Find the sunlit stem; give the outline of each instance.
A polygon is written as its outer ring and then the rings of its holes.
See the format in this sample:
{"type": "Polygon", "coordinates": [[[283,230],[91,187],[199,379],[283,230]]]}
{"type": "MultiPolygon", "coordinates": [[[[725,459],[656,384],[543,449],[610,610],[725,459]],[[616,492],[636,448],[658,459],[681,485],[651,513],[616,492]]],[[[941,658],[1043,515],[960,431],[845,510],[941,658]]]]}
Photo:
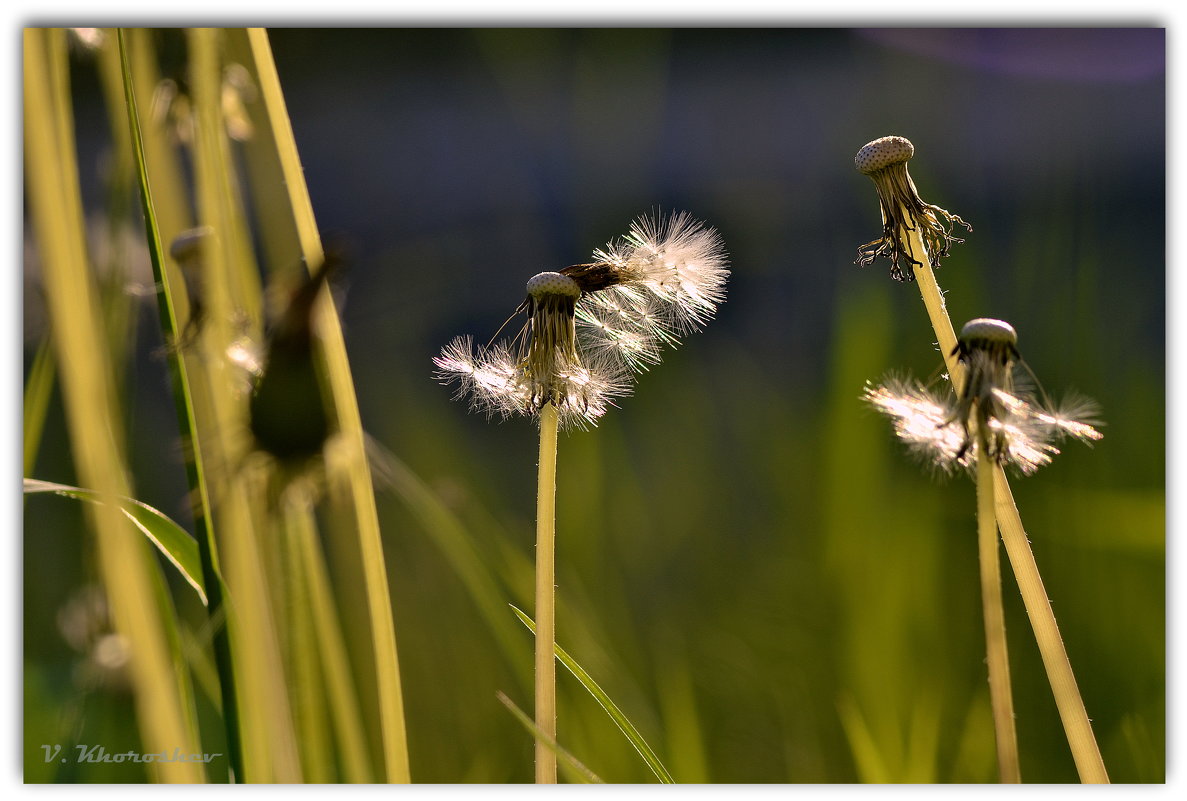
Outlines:
{"type": "MultiPolygon", "coordinates": [[[[546,403],[540,411],[540,442],[538,472],[536,574],[535,722],[537,728],[555,742],[556,736],[556,701],[554,645],[555,637],[555,489],[558,425],[557,411],[551,403],[546,403]]],[[[557,753],[544,742],[536,740],[535,781],[541,784],[555,784],[557,780],[557,753]]]]}
{"type": "Polygon", "coordinates": [[[1001,583],[998,534],[996,522],[993,461],[989,456],[988,438],[984,430],[978,429],[977,496],[978,541],[983,614],[991,705],[994,723],[1000,782],[1005,783],[1021,783],[1018,747],[1016,734],[1001,583]]]}
{"type": "MultiPolygon", "coordinates": [[[[1108,783],[1108,777],[1048,598],[1005,473],[999,465],[994,465],[994,501],[998,526],[1033,629],[1079,775],[1082,783],[1108,783]]],[[[954,390],[959,394],[964,382],[964,370],[953,353],[956,337],[944,303],[943,295],[935,281],[926,247],[917,224],[907,237],[909,256],[919,264],[914,269],[914,274],[951,378],[954,390]]]]}
{"type": "Polygon", "coordinates": [[[1083,783],[1109,783],[1109,779],[1085,708],[1044,586],[1004,472],[1000,466],[994,466],[996,512],[1003,542],[1014,572],[1037,642],[1080,778],[1083,783]]]}

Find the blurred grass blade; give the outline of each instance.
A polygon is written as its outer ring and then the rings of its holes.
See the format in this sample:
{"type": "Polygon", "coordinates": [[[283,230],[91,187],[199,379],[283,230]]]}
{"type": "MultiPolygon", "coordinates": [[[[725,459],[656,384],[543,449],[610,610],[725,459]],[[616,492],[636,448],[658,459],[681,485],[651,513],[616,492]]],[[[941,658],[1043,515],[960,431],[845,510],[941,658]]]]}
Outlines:
{"type": "Polygon", "coordinates": [[[186,358],[199,390],[195,394],[204,448],[218,480],[212,484],[221,573],[235,604],[229,608],[228,625],[232,638],[245,783],[295,783],[302,779],[287,669],[283,656],[283,609],[274,605],[280,579],[268,569],[276,564],[275,550],[268,541],[269,523],[266,513],[267,466],[244,458],[251,448],[242,386],[235,371],[226,369],[228,348],[243,336],[259,342],[260,295],[252,283],[243,279],[258,272],[253,255],[243,244],[245,214],[238,193],[238,168],[226,128],[223,111],[226,33],[218,28],[193,28],[185,30],[190,131],[191,182],[198,227],[209,230],[209,248],[203,243],[198,271],[203,320],[192,358],[186,358]]]}
{"type": "MultiPolygon", "coordinates": [[[[208,614],[223,621],[223,601],[221,581],[218,575],[218,557],[213,533],[210,494],[207,486],[191,388],[184,360],[177,347],[169,347],[167,360],[180,432],[189,445],[186,463],[187,482],[197,501],[192,511],[198,536],[194,543],[199,561],[198,565],[209,589],[208,614]]],[[[145,232],[155,283],[160,287],[157,297],[162,334],[167,347],[180,342],[179,322],[170,285],[170,276],[165,267],[160,230],[149,179],[144,139],[124,32],[121,28],[118,33],[120,69],[122,76],[130,142],[144,216],[145,232]]],[[[213,642],[220,684],[229,759],[232,775],[241,780],[244,774],[238,720],[238,705],[229,635],[225,624],[214,628],[213,642]]]]}
{"type": "MultiPolygon", "coordinates": [[[[661,783],[669,784],[676,782],[636,728],[589,674],[557,643],[555,647],[556,656],[561,662],[579,681],[603,708],[629,741],[661,783]]],[[[524,625],[534,634],[535,626],[531,618],[512,604],[511,608],[524,625]]]]}
{"type": "Polygon", "coordinates": [[[39,346],[30,369],[26,382],[23,401],[23,474],[28,475],[34,472],[45,420],[53,390],[55,369],[50,338],[45,338],[39,346]]]}
{"type": "Polygon", "coordinates": [[[851,695],[847,693],[838,700],[838,714],[853,757],[860,781],[867,784],[879,784],[894,783],[896,779],[886,764],[881,751],[862,714],[861,710],[851,695]]]}
{"type": "MultiPolygon", "coordinates": [[[[333,455],[328,454],[330,515],[344,536],[330,538],[341,548],[353,547],[360,566],[370,630],[374,674],[377,686],[375,703],[364,706],[379,713],[386,781],[402,783],[410,782],[407,739],[393,613],[373,487],[365,451],[363,430],[341,326],[332,303],[324,296],[315,310],[315,324],[321,336],[321,355],[331,388],[339,435],[333,455]]],[[[251,104],[252,122],[257,134],[248,142],[247,162],[262,190],[253,194],[260,206],[271,207],[261,211],[263,249],[274,266],[302,263],[308,267],[321,264],[324,254],[287,109],[265,29],[233,29],[226,32],[226,51],[243,61],[259,90],[260,102],[251,104]],[[285,202],[278,202],[270,189],[285,191],[285,202]]]]}
{"type": "Polygon", "coordinates": [[[497,690],[497,698],[536,739],[557,755],[561,763],[572,770],[575,775],[587,783],[603,784],[602,780],[552,738],[538,727],[535,722],[502,692],[497,690]]]}
{"type": "MultiPolygon", "coordinates": [[[[72,120],[69,115],[68,61],[63,30],[26,28],[24,32],[24,144],[26,198],[41,267],[73,456],[79,481],[106,498],[130,496],[130,483],[123,451],[123,421],[99,299],[86,248],[72,120]]],[[[129,664],[141,741],[146,751],[200,751],[191,686],[176,667],[177,621],[154,558],[144,542],[129,527],[122,511],[107,503],[88,505],[88,517],[96,534],[96,556],[116,630],[126,638],[135,657],[129,664]]],[[[159,781],[202,782],[207,777],[197,763],[153,763],[148,774],[159,781]]]]}
{"type": "MultiPolygon", "coordinates": [[[[202,577],[201,566],[197,543],[189,533],[162,512],[140,501],[120,496],[117,500],[120,509],[129,519],[178,570],[181,575],[198,593],[203,603],[207,603],[205,584],[202,577]]],[[[105,501],[100,493],[91,490],[35,479],[23,478],[23,490],[24,494],[51,493],[102,505],[105,501]]]]}
{"type": "Polygon", "coordinates": [[[321,665],[319,661],[319,642],[314,630],[312,607],[315,602],[307,577],[300,540],[312,536],[312,509],[306,504],[285,498],[281,513],[275,521],[286,610],[289,614],[284,626],[286,648],[285,653],[289,671],[295,730],[301,759],[302,778],[305,783],[325,784],[331,781],[333,754],[321,665]]]}
{"type": "Polygon", "coordinates": [[[339,617],[334,605],[329,572],[319,545],[312,509],[302,509],[289,526],[287,533],[294,541],[306,587],[309,614],[321,668],[322,679],[329,709],[330,729],[337,743],[343,780],[353,783],[369,783],[374,781],[374,772],[366,742],[366,734],[356,690],[352,680],[347,648],[339,617]]]}
{"type": "Polygon", "coordinates": [[[517,676],[525,679],[525,689],[532,687],[530,680],[531,660],[522,652],[519,628],[505,614],[506,594],[484,556],[478,549],[473,537],[461,520],[407,464],[373,438],[368,437],[366,444],[378,486],[388,487],[402,500],[453,567],[515,670],[517,676]]]}

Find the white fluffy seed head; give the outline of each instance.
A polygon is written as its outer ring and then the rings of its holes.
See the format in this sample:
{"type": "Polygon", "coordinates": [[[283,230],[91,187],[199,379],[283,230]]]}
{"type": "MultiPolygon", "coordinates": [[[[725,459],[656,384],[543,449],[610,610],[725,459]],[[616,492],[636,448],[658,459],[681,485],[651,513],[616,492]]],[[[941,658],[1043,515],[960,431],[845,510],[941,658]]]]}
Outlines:
{"type": "MultiPolygon", "coordinates": [[[[945,472],[971,469],[982,456],[979,438],[971,437],[958,400],[949,393],[943,395],[933,392],[914,380],[892,378],[877,386],[867,385],[862,398],[891,419],[897,436],[912,452],[926,463],[945,472]]],[[[984,423],[993,437],[1000,437],[1002,451],[985,455],[1028,475],[1050,462],[1061,451],[1054,443],[1068,436],[1088,443],[1102,436],[1091,424],[1093,419],[1072,420],[1067,411],[1048,409],[1035,398],[993,389],[994,413],[984,423]]],[[[1069,408],[1072,413],[1095,413],[1095,405],[1081,401],[1069,408]]]]}
{"type": "Polygon", "coordinates": [[[535,298],[551,295],[556,296],[566,296],[579,299],[581,292],[579,286],[573,279],[558,272],[542,272],[529,279],[526,287],[528,295],[535,298]]]}
{"type": "Polygon", "coordinates": [[[961,341],[977,341],[998,344],[1017,345],[1017,335],[1015,329],[1009,324],[1000,320],[989,318],[978,318],[968,322],[963,326],[960,337],[961,341]]]}
{"type": "Polygon", "coordinates": [[[899,136],[887,136],[872,141],[863,146],[857,153],[855,159],[856,168],[862,173],[867,175],[897,163],[904,163],[914,156],[914,146],[907,138],[899,136]]]}
{"type": "Polygon", "coordinates": [[[593,252],[594,260],[614,265],[620,271],[618,283],[604,291],[590,293],[590,302],[637,309],[640,321],[654,318],[667,331],[686,332],[700,330],[713,317],[717,307],[725,298],[725,285],[729,275],[728,260],[724,245],[718,232],[683,212],[664,217],[659,215],[639,217],[632,225],[628,234],[593,252]]]}

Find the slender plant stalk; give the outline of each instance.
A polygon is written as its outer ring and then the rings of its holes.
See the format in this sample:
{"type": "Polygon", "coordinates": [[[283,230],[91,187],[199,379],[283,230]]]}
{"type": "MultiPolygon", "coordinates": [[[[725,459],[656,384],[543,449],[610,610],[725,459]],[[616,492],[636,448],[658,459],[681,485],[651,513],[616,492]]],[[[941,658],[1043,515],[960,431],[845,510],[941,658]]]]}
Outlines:
{"type": "MultiPolygon", "coordinates": [[[[329,495],[331,515],[353,534],[362,569],[377,689],[375,704],[382,734],[384,777],[388,782],[406,783],[411,781],[394,621],[374,493],[365,448],[362,425],[341,327],[332,303],[324,298],[315,310],[315,323],[322,337],[321,358],[328,377],[340,435],[329,495]]],[[[277,265],[303,260],[307,266],[319,264],[324,254],[266,30],[254,28],[226,31],[226,48],[241,56],[260,89],[260,102],[252,105],[259,113],[252,152],[277,180],[267,185],[283,189],[284,203],[268,195],[265,204],[278,212],[264,234],[265,249],[277,265]]]]}
{"type": "MultiPolygon", "coordinates": [[[[26,185],[30,217],[39,250],[49,308],[56,361],[61,367],[62,395],[79,482],[105,497],[129,496],[129,481],[122,449],[122,423],[93,275],[88,270],[71,121],[65,114],[64,85],[53,79],[59,70],[64,76],[66,63],[64,31],[27,28],[24,33],[24,130],[26,185]]],[[[97,535],[96,553],[116,630],[127,639],[132,656],[129,666],[141,739],[145,752],[199,752],[191,692],[177,668],[171,646],[178,624],[162,590],[162,578],[146,543],[113,504],[98,504],[87,511],[97,535]]],[[[192,762],[150,764],[149,774],[155,780],[192,783],[206,780],[203,769],[192,762]]]]}
{"type": "MultiPolygon", "coordinates": [[[[535,724],[548,739],[556,740],[556,693],[554,648],[555,638],[555,492],[558,425],[557,411],[551,403],[546,403],[540,412],[540,442],[538,472],[536,576],[535,724]]],[[[553,784],[557,782],[557,766],[556,751],[537,738],[535,773],[537,784],[553,784]]]]}
{"type": "MultiPolygon", "coordinates": [[[[996,523],[993,462],[987,458],[977,458],[977,504],[978,538],[982,601],[991,705],[994,719],[1000,782],[1005,783],[1020,783],[1021,779],[1011,686],[1001,580],[998,536],[996,523]]],[[[977,434],[981,455],[989,453],[986,433],[979,428],[977,434]]]]}
{"type": "Polygon", "coordinates": [[[301,758],[302,780],[307,783],[324,784],[333,781],[333,748],[328,718],[327,699],[319,656],[320,645],[313,613],[314,601],[307,572],[302,540],[314,536],[312,510],[307,500],[290,491],[281,500],[281,516],[272,519],[276,525],[284,583],[283,592],[287,619],[284,626],[286,653],[291,675],[294,718],[301,758]]]}
{"type": "Polygon", "coordinates": [[[332,603],[332,592],[328,569],[317,539],[317,532],[311,509],[305,508],[293,517],[287,531],[299,552],[302,572],[308,585],[309,613],[324,678],[324,683],[330,719],[330,728],[338,745],[343,780],[352,783],[369,783],[374,781],[362,715],[352,683],[351,670],[341,625],[332,603]]]}
{"type": "Polygon", "coordinates": [[[299,783],[302,774],[286,665],[282,657],[281,616],[271,603],[276,578],[268,573],[267,522],[258,511],[265,507],[265,484],[260,465],[241,461],[249,445],[245,405],[235,391],[233,372],[223,369],[225,349],[237,334],[239,310],[259,309],[259,298],[245,291],[236,275],[255,272],[254,260],[244,256],[239,245],[239,226],[233,221],[246,215],[226,187],[236,171],[226,136],[222,110],[223,32],[217,29],[195,28],[185,31],[193,112],[192,183],[197,222],[212,230],[211,246],[202,249],[201,282],[205,318],[195,359],[185,354],[195,385],[199,425],[210,447],[210,464],[220,469],[206,478],[220,478],[212,486],[221,569],[233,603],[228,604],[240,706],[240,726],[245,782],[299,783]]]}
{"type": "MultiPolygon", "coordinates": [[[[217,550],[211,524],[212,518],[210,497],[206,482],[189,378],[179,349],[171,346],[167,352],[175,406],[180,429],[189,444],[186,468],[188,482],[195,499],[193,511],[205,587],[207,592],[209,617],[212,622],[214,652],[220,687],[229,761],[233,778],[242,781],[244,774],[238,721],[239,715],[231,647],[226,625],[221,576],[218,571],[217,550]]],[[[161,326],[166,342],[172,345],[180,340],[180,331],[168,274],[165,268],[160,232],[156,223],[155,208],[148,176],[138,109],[129,65],[124,30],[117,31],[129,129],[145,218],[146,234],[155,281],[160,288],[157,295],[161,326]]]]}
{"type": "MultiPolygon", "coordinates": [[[[994,465],[994,500],[998,527],[1032,626],[1078,772],[1082,783],[1109,783],[1108,776],[1049,601],[1006,476],[1000,465],[994,465]]],[[[955,391],[959,394],[965,381],[964,368],[955,355],[956,336],[940,290],[931,271],[929,255],[917,225],[908,235],[909,256],[919,263],[914,273],[955,391]]]]}
{"type": "Polygon", "coordinates": [[[998,525],[1035,635],[1080,778],[1083,783],[1109,783],[1109,779],[1060,634],[1052,608],[1005,474],[1000,466],[995,466],[994,473],[998,525]]]}
{"type": "Polygon", "coordinates": [[[545,735],[531,719],[501,691],[497,691],[496,695],[498,699],[536,738],[538,744],[543,741],[550,750],[561,758],[566,766],[582,781],[586,783],[600,784],[605,783],[571,754],[561,747],[554,738],[545,735]]]}
{"type": "Polygon", "coordinates": [[[27,477],[32,476],[35,467],[46,417],[55,381],[55,366],[51,339],[47,337],[39,346],[27,377],[23,400],[23,475],[27,477]]]}

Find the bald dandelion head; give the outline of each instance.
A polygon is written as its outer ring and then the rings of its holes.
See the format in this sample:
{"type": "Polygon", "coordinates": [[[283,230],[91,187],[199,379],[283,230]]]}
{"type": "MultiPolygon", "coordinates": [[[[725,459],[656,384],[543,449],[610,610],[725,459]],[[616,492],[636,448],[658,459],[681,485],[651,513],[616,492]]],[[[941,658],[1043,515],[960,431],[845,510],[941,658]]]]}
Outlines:
{"type": "Polygon", "coordinates": [[[915,148],[909,140],[900,136],[887,136],[869,142],[860,149],[854,159],[857,170],[870,177],[877,189],[883,223],[882,236],[860,247],[856,261],[861,267],[870,266],[880,255],[889,259],[891,276],[897,281],[914,281],[914,266],[923,264],[912,255],[907,240],[911,232],[918,231],[927,250],[931,268],[939,268],[942,259],[948,257],[950,245],[964,241],[951,233],[956,223],[971,231],[972,227],[958,216],[921,199],[906,164],[914,156],[915,148]]]}

